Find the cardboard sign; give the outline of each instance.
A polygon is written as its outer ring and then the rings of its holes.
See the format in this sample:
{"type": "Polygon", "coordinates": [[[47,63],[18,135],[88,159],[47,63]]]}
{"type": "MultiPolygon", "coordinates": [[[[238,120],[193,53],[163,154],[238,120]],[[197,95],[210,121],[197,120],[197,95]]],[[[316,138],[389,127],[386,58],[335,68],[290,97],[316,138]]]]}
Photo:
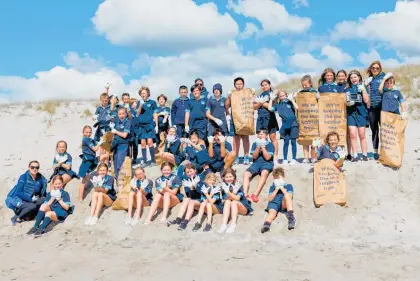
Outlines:
{"type": "Polygon", "coordinates": [[[347,193],[345,181],[343,173],[337,169],[334,165],[335,161],[328,159],[323,159],[315,164],[314,171],[314,203],[317,208],[327,203],[333,203],[341,205],[345,205],[347,200],[347,193]]]}
{"type": "Polygon", "coordinates": [[[296,98],[296,102],[299,108],[298,112],[299,136],[297,142],[301,145],[311,145],[313,140],[319,138],[319,117],[318,102],[315,93],[306,92],[302,92],[297,94],[296,98]]]}
{"type": "Polygon", "coordinates": [[[339,146],[346,146],[347,134],[347,124],[346,101],[346,95],[342,93],[321,93],[318,101],[319,115],[319,130],[320,136],[323,141],[329,132],[334,131],[338,133],[340,137],[339,146]]]}
{"type": "Polygon", "coordinates": [[[380,153],[379,162],[383,164],[388,166],[397,168],[401,167],[404,152],[405,132],[408,122],[407,120],[402,120],[400,115],[388,112],[381,111],[381,116],[380,139],[380,153]]]}
{"type": "Polygon", "coordinates": [[[254,114],[253,103],[254,95],[251,89],[244,89],[240,91],[232,91],[231,96],[231,106],[232,116],[236,132],[236,135],[255,135],[254,120],[254,114]]]}

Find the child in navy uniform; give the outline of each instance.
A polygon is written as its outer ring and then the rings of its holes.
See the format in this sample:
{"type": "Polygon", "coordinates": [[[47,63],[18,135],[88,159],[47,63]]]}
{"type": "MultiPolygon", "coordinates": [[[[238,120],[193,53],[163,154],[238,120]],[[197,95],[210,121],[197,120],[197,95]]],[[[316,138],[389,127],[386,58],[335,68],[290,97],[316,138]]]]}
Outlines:
{"type": "Polygon", "coordinates": [[[110,207],[117,197],[116,192],[114,188],[114,184],[115,178],[107,174],[108,172],[108,164],[102,163],[97,167],[97,173],[91,175],[90,181],[92,185],[94,190],[92,196],[90,215],[85,222],[85,225],[95,225],[98,221],[99,214],[103,207],[110,207]]]}
{"type": "Polygon", "coordinates": [[[344,93],[347,86],[347,73],[345,70],[341,69],[336,74],[337,92],[342,93],[344,93]]]}
{"type": "Polygon", "coordinates": [[[401,114],[401,117],[404,121],[407,117],[406,107],[404,102],[405,102],[404,98],[399,90],[395,85],[395,79],[392,73],[387,73],[384,77],[379,87],[379,92],[383,94],[382,101],[382,111],[389,112],[397,114],[401,114]],[[401,106],[401,111],[399,110],[401,106]]]}
{"type": "Polygon", "coordinates": [[[228,126],[226,118],[226,111],[225,106],[226,98],[222,97],[222,85],[218,83],[213,86],[213,90],[214,96],[208,99],[206,107],[206,116],[209,121],[208,124],[208,136],[212,136],[216,129],[220,129],[224,135],[228,135],[228,126]]]}
{"type": "Polygon", "coordinates": [[[155,117],[154,116],[155,124],[156,142],[156,146],[158,147],[160,143],[160,137],[161,132],[167,132],[169,127],[170,108],[166,106],[167,98],[166,96],[162,94],[162,95],[158,96],[157,100],[159,105],[154,111],[155,117]]]}
{"type": "Polygon", "coordinates": [[[276,92],[270,101],[268,107],[270,111],[277,111],[279,115],[282,120],[282,125],[280,129],[280,134],[284,141],[283,149],[283,153],[284,163],[287,163],[289,143],[291,143],[292,153],[292,160],[288,163],[292,165],[296,163],[297,145],[296,141],[298,137],[299,131],[296,115],[296,111],[298,110],[298,106],[294,100],[292,96],[290,99],[284,89],[276,92]]]}
{"type": "Polygon", "coordinates": [[[184,167],[180,164],[184,161],[185,157],[180,140],[176,134],[176,128],[174,127],[170,127],[167,134],[164,147],[164,151],[161,155],[161,157],[162,161],[166,161],[171,163],[173,165],[178,167],[178,173],[177,175],[181,178],[182,176],[184,167]]]}
{"type": "Polygon", "coordinates": [[[109,98],[108,93],[101,93],[100,98],[101,106],[97,107],[96,111],[95,111],[93,120],[96,122],[93,126],[97,129],[96,130],[94,138],[95,141],[99,141],[105,132],[108,132],[112,129],[108,126],[112,118],[110,105],[109,104],[109,98]]]}
{"type": "Polygon", "coordinates": [[[261,129],[267,130],[271,141],[274,147],[274,163],[277,163],[278,153],[278,147],[277,134],[276,134],[279,129],[276,117],[274,113],[270,111],[269,102],[272,97],[273,99],[275,95],[271,88],[271,82],[267,79],[263,79],[260,84],[263,92],[259,96],[254,99],[254,110],[257,110],[258,116],[257,118],[256,131],[263,130],[261,129]]]}
{"type": "MultiPolygon", "coordinates": [[[[301,82],[302,88],[299,92],[307,92],[312,93],[317,97],[315,98],[319,99],[319,93],[313,87],[312,79],[310,75],[305,75],[301,78],[301,82]]],[[[304,157],[304,159],[302,163],[310,163],[312,160],[313,164],[315,162],[317,157],[316,152],[316,148],[312,146],[308,145],[303,145],[304,157]],[[309,158],[311,154],[311,161],[309,158]]]]}
{"type": "Polygon", "coordinates": [[[207,137],[207,128],[206,107],[207,99],[201,99],[200,92],[200,88],[195,85],[193,93],[194,99],[190,99],[187,106],[185,110],[185,133],[189,133],[196,130],[201,140],[207,137]]]}
{"type": "Polygon", "coordinates": [[[54,171],[50,179],[51,180],[54,176],[59,175],[63,176],[64,186],[74,178],[79,178],[79,176],[73,171],[72,170],[72,156],[68,153],[67,152],[67,144],[64,140],[57,142],[56,149],[57,155],[56,153],[55,157],[53,161],[53,169],[54,171]]]}
{"type": "Polygon", "coordinates": [[[314,140],[313,145],[313,146],[317,147],[317,150],[318,160],[329,159],[336,161],[334,166],[338,169],[339,169],[343,166],[343,162],[345,157],[345,153],[342,148],[338,146],[339,140],[340,138],[338,133],[336,132],[329,132],[326,137],[324,141],[326,144],[321,146],[321,142],[318,138],[318,140],[314,140]]]}
{"type": "Polygon", "coordinates": [[[177,136],[181,138],[186,136],[185,129],[184,131],[185,125],[185,111],[188,106],[189,100],[188,96],[187,98],[188,92],[188,88],[185,86],[180,86],[179,91],[179,93],[180,97],[174,100],[174,101],[171,108],[171,125],[175,127],[177,131],[177,136]]]}
{"type": "Polygon", "coordinates": [[[198,159],[200,151],[206,150],[206,146],[205,145],[200,138],[198,132],[194,131],[190,134],[190,138],[185,140],[186,144],[186,146],[184,150],[185,159],[187,160],[196,166],[197,171],[202,172],[203,168],[207,168],[208,164],[209,163],[199,164],[199,159],[198,159]]]}
{"type": "Polygon", "coordinates": [[[145,169],[139,167],[134,170],[134,176],[130,183],[131,190],[128,201],[128,217],[125,221],[125,224],[133,226],[137,224],[140,219],[141,215],[142,208],[150,206],[153,200],[152,187],[153,189],[153,181],[147,178],[145,174],[145,169]],[[132,217],[133,205],[136,199],[136,211],[133,219],[132,217]]]}
{"type": "Polygon", "coordinates": [[[236,155],[232,150],[230,143],[226,142],[226,139],[221,129],[217,129],[213,132],[213,136],[209,136],[208,139],[209,146],[208,147],[208,151],[210,159],[209,163],[209,167],[212,172],[221,172],[225,169],[232,166],[233,162],[235,161],[236,155]]]}
{"type": "Polygon", "coordinates": [[[118,178],[119,172],[122,165],[124,161],[126,156],[128,156],[129,148],[129,144],[131,129],[131,121],[127,117],[127,111],[125,107],[120,107],[118,110],[118,117],[116,120],[115,124],[110,124],[111,128],[112,128],[111,132],[115,135],[111,146],[111,150],[114,154],[114,165],[115,177],[118,178]]]}
{"type": "Polygon", "coordinates": [[[155,187],[157,192],[154,197],[146,220],[144,224],[147,225],[151,223],[152,218],[155,214],[158,208],[163,209],[161,218],[160,223],[166,223],[169,211],[169,209],[174,207],[182,202],[184,196],[180,193],[181,181],[172,171],[174,166],[168,162],[164,162],[160,167],[162,175],[156,179],[155,183],[155,187]]]}
{"type": "MultiPolygon", "coordinates": [[[[103,142],[102,141],[96,142],[91,138],[92,132],[92,128],[89,126],[84,126],[83,129],[82,152],[81,156],[82,162],[80,166],[78,175],[82,178],[82,181],[79,188],[79,200],[83,202],[84,196],[84,189],[87,182],[89,173],[95,170],[98,164],[98,159],[96,156],[96,151],[100,150],[100,146],[103,142]]],[[[108,163],[109,155],[105,154],[99,157],[100,162],[108,163]]]]}
{"type": "MultiPolygon", "coordinates": [[[[211,95],[207,90],[205,86],[204,88],[204,83],[202,79],[201,78],[197,78],[196,80],[195,78],[194,85],[190,88],[194,88],[196,86],[198,87],[200,91],[200,95],[201,99],[205,99],[206,100],[210,98],[211,96],[211,95]]],[[[191,90],[190,99],[194,99],[193,94],[193,90],[191,90]]]]}
{"type": "Polygon", "coordinates": [[[248,194],[251,179],[257,175],[260,175],[260,177],[256,191],[250,197],[253,202],[257,203],[259,200],[258,196],[264,186],[266,181],[274,166],[273,160],[274,152],[274,147],[272,143],[267,140],[267,130],[261,130],[257,132],[257,138],[256,142],[252,145],[251,149],[251,153],[255,162],[245,171],[243,178],[243,186],[245,195],[248,199],[249,195],[248,194]]]}
{"type": "Polygon", "coordinates": [[[119,103],[119,107],[123,107],[126,108],[127,112],[127,116],[128,118],[131,122],[131,131],[129,141],[129,156],[132,157],[133,163],[135,163],[138,155],[138,142],[137,144],[135,133],[136,119],[134,118],[136,114],[136,101],[131,107],[130,105],[131,101],[129,93],[123,93],[121,99],[122,100],[120,104],[119,103]]]}
{"type": "Polygon", "coordinates": [[[155,130],[154,113],[157,107],[156,102],[150,99],[150,91],[148,87],[143,87],[139,90],[139,94],[141,98],[137,106],[138,106],[136,114],[137,122],[138,124],[136,132],[138,138],[141,142],[142,162],[143,167],[147,165],[147,159],[146,140],[148,146],[151,159],[151,164],[152,166],[156,165],[155,154],[155,148],[153,142],[155,138],[155,130]]]}
{"type": "Polygon", "coordinates": [[[27,235],[32,235],[33,233],[35,237],[43,235],[45,233],[48,226],[52,221],[59,222],[63,222],[72,211],[70,199],[70,195],[63,189],[64,185],[64,181],[62,175],[57,175],[53,177],[50,193],[48,192],[45,199],[45,203],[41,206],[38,212],[36,217],[34,226],[27,232],[27,235]]]}
{"type": "Polygon", "coordinates": [[[231,167],[223,171],[222,176],[223,181],[220,187],[223,191],[222,195],[223,199],[223,216],[221,225],[219,231],[217,232],[221,234],[225,232],[227,233],[231,233],[235,232],[237,222],[238,214],[245,216],[246,215],[250,215],[254,212],[250,201],[246,199],[242,185],[237,179],[236,172],[231,167]],[[230,225],[228,226],[229,217],[231,217],[230,225]]]}
{"type": "Polygon", "coordinates": [[[336,77],[334,70],[330,68],[326,68],[322,74],[318,82],[319,84],[318,92],[321,93],[330,93],[328,92],[334,93],[338,93],[339,91],[338,85],[335,83],[336,77]]]}
{"type": "Polygon", "coordinates": [[[278,213],[283,212],[287,210],[286,216],[288,220],[288,229],[290,230],[295,228],[296,220],[294,216],[293,209],[293,194],[294,190],[292,185],[285,182],[285,173],[283,168],[278,167],[273,170],[273,177],[274,181],[270,188],[269,192],[268,201],[268,205],[266,209],[267,215],[263,226],[260,233],[264,233],[270,230],[271,224],[277,216],[278,213]]]}
{"type": "Polygon", "coordinates": [[[348,82],[348,87],[346,87],[345,91],[347,98],[347,122],[350,141],[351,151],[348,147],[349,156],[347,158],[353,162],[358,161],[357,144],[357,135],[358,133],[363,156],[363,161],[368,161],[366,135],[366,128],[368,117],[368,107],[370,103],[369,97],[365,88],[362,84],[362,77],[358,70],[353,70],[349,73],[348,82]],[[353,157],[349,154],[353,151],[353,157]]]}

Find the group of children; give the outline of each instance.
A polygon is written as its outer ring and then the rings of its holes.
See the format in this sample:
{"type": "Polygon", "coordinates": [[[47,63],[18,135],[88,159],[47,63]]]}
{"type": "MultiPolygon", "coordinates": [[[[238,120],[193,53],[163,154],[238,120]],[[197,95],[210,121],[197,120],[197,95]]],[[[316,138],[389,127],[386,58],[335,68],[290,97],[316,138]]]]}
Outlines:
{"type": "MultiPolygon", "coordinates": [[[[284,168],[274,166],[278,163],[278,150],[277,131],[283,140],[283,163],[295,164],[297,155],[298,124],[297,119],[299,108],[294,99],[297,94],[289,94],[283,90],[273,90],[268,79],[261,80],[262,93],[255,97],[253,105],[258,117],[256,123],[256,140],[251,147],[249,136],[236,135],[229,94],[224,98],[221,84],[214,84],[212,94],[207,91],[201,79],[196,79],[188,98],[188,89],[185,85],[179,88],[179,98],[175,99],[171,108],[166,106],[167,98],[161,94],[157,99],[157,103],[150,98],[150,90],[144,86],[139,91],[140,100],[131,99],[128,93],[123,94],[119,103],[117,96],[108,96],[109,85],[100,97],[101,103],[95,113],[95,134],[92,140],[92,128],[88,126],[83,127],[82,160],[78,175],[72,171],[72,157],[67,152],[67,144],[63,140],[57,143],[57,153],[53,161],[54,173],[51,178],[53,188],[47,196],[54,190],[61,190],[72,178],[81,177],[82,181],[79,191],[79,199],[83,200],[87,183],[93,187],[90,217],[86,219],[86,225],[97,224],[99,214],[103,206],[111,206],[116,198],[114,179],[109,173],[110,159],[113,163],[115,178],[119,177],[119,172],[126,156],[131,157],[135,165],[128,205],[128,217],[125,223],[131,225],[137,224],[143,207],[151,206],[144,224],[150,224],[158,209],[162,209],[161,221],[170,225],[177,225],[180,230],[185,230],[195,211],[198,211],[197,220],[192,230],[197,231],[202,227],[202,217],[207,213],[207,222],[203,231],[210,231],[212,227],[212,215],[223,214],[223,221],[218,232],[234,232],[238,214],[247,215],[253,212],[252,203],[258,203],[260,194],[272,172],[274,180],[269,192],[266,220],[261,231],[266,233],[278,212],[285,211],[288,219],[288,228],[293,229],[296,223],[293,213],[293,187],[285,182],[284,168]],[[162,158],[161,176],[155,180],[155,194],[153,194],[153,181],[146,176],[145,167],[156,165],[156,156],[162,158]],[[249,165],[240,183],[232,166],[239,163],[239,151],[241,139],[244,147],[243,165],[249,165]],[[114,136],[109,154],[102,147],[102,136],[110,131],[114,136]],[[167,222],[169,209],[181,203],[177,218],[167,222]],[[256,191],[250,193],[250,183],[256,175],[260,176],[256,191]],[[155,145],[160,142],[163,132],[164,150],[157,155],[155,145]],[[233,146],[227,141],[227,136],[233,136],[233,146]],[[288,161],[289,145],[292,151],[292,159],[288,161]],[[281,120],[281,127],[277,122],[277,115],[281,120]],[[138,158],[138,145],[142,156],[138,158]]],[[[318,90],[314,90],[311,76],[306,75],[301,78],[302,88],[299,92],[311,92],[319,99],[320,93],[331,92],[346,94],[348,131],[347,148],[347,158],[343,147],[338,146],[339,134],[330,132],[322,145],[320,140],[314,140],[311,146],[303,146],[305,164],[326,158],[336,160],[336,167],[340,169],[345,158],[353,162],[359,159],[357,152],[357,134],[360,140],[363,161],[368,161],[365,131],[370,124],[374,149],[374,158],[378,159],[378,136],[380,111],[389,111],[407,117],[403,98],[396,86],[393,74],[383,74],[380,62],[376,61],[367,68],[368,78],[363,81],[361,75],[356,69],[347,74],[343,69],[336,73],[330,68],[325,69],[320,78],[318,90]]],[[[56,202],[68,202],[66,193],[61,195],[61,201],[49,201],[40,208],[43,220],[48,222],[49,213],[53,204],[66,210],[66,204],[56,202]]],[[[239,77],[234,80],[235,91],[244,90],[245,83],[244,78],[239,77]]],[[[39,232],[40,224],[38,220],[31,232],[39,232]]],[[[62,215],[53,219],[66,218],[62,215]]]]}

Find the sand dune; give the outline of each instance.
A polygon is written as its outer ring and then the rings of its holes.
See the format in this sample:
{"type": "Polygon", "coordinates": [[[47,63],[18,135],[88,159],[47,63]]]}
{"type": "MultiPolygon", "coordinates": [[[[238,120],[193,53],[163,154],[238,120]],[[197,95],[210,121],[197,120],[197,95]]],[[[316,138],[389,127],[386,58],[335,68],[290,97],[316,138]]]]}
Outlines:
{"type": "MultiPolygon", "coordinates": [[[[300,164],[287,168],[287,180],[295,186],[295,212],[297,219],[297,228],[291,232],[287,230],[285,217],[279,217],[273,224],[271,232],[261,235],[259,230],[263,222],[268,186],[264,189],[261,202],[253,205],[256,213],[251,217],[239,217],[237,232],[231,235],[219,235],[214,231],[208,234],[191,232],[192,225],[184,232],[155,223],[149,226],[138,225],[134,228],[124,225],[125,212],[105,210],[96,226],[85,227],[84,222],[89,210],[89,199],[80,204],[76,200],[79,181],[74,180],[67,187],[76,206],[75,213],[44,237],[37,239],[27,238],[24,234],[33,224],[25,223],[12,227],[9,222],[12,212],[4,206],[3,199],[18,178],[25,170],[29,161],[35,159],[41,161],[41,172],[48,177],[51,173],[51,164],[57,141],[63,139],[69,143],[68,151],[73,157],[75,171],[80,165],[81,127],[93,121],[81,117],[85,109],[95,110],[91,102],[73,103],[65,107],[61,105],[51,119],[48,113],[18,105],[12,105],[0,111],[0,126],[2,151],[0,177],[0,216],[0,245],[1,249],[0,280],[106,280],[329,280],[419,280],[420,268],[420,241],[417,236],[420,231],[420,191],[420,121],[410,121],[407,131],[403,166],[399,171],[384,167],[373,161],[365,163],[345,163],[345,171],[349,195],[347,207],[329,205],[316,209],[313,204],[312,175],[309,171],[309,166],[300,164]]],[[[157,178],[158,168],[147,169],[149,177],[157,178]]],[[[218,228],[221,218],[215,215],[214,228],[218,228]]],[[[239,175],[243,173],[244,167],[238,165],[239,175]]]]}

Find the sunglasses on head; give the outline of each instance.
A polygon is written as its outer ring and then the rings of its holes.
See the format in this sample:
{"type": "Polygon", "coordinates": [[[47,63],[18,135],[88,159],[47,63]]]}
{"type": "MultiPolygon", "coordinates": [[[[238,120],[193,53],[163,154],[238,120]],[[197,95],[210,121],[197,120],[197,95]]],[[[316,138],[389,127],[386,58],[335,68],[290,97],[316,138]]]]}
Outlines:
{"type": "Polygon", "coordinates": [[[30,166],[30,169],[35,169],[39,170],[40,167],[38,166],[30,166]]]}

